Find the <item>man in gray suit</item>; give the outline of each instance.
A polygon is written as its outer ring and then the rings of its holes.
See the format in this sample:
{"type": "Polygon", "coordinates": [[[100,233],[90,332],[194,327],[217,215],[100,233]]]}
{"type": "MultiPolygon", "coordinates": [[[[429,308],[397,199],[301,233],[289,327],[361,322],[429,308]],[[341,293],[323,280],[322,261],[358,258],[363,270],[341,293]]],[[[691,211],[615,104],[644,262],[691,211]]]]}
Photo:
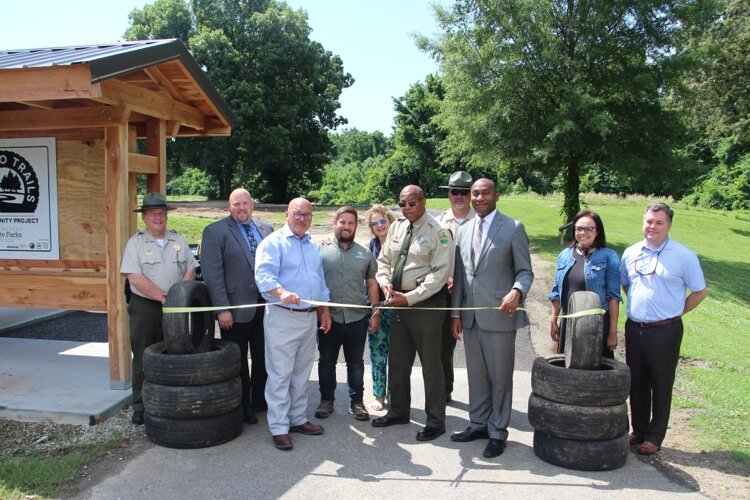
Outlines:
{"type": "Polygon", "coordinates": [[[450,437],[453,442],[466,442],[481,438],[490,438],[482,455],[488,459],[501,455],[505,449],[511,412],[516,330],[529,324],[526,314],[518,309],[531,286],[533,279],[528,240],[523,225],[496,210],[498,196],[495,185],[491,180],[483,178],[476,181],[471,187],[471,203],[476,212],[475,220],[460,227],[456,249],[452,307],[491,307],[495,309],[452,312],[452,332],[458,341],[465,332],[465,350],[469,387],[469,406],[470,426],[465,430],[450,437]]]}
{"type": "MultiPolygon", "coordinates": [[[[252,219],[254,202],[248,190],[240,188],[230,194],[228,205],[230,216],[209,225],[204,229],[201,248],[201,262],[203,278],[213,305],[224,306],[263,303],[263,299],[259,294],[254,277],[255,251],[261,240],[273,232],[272,226],[252,219]]],[[[217,318],[222,338],[236,343],[240,346],[242,367],[241,373],[242,389],[242,400],[245,421],[252,424],[258,422],[254,412],[267,410],[264,394],[267,377],[264,356],[263,308],[241,308],[217,312],[217,318]],[[252,361],[252,374],[248,371],[248,345],[252,361]]]]}

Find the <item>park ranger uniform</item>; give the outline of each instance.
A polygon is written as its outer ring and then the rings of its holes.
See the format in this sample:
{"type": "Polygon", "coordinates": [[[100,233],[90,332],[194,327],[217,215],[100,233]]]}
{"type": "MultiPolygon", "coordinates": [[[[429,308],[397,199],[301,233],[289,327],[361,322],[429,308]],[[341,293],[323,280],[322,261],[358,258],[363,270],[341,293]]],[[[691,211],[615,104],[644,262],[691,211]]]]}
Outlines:
{"type": "MultiPolygon", "coordinates": [[[[166,293],[175,283],[179,282],[187,271],[198,266],[197,262],[183,236],[166,228],[162,246],[147,230],[140,231],[130,238],[126,246],[120,271],[123,274],[142,274],[166,293]]],[[[130,342],[133,355],[132,371],[133,411],[143,411],[141,391],[144,378],[142,359],[144,350],[149,346],[163,340],[162,329],[162,304],[145,296],[146,295],[131,284],[132,295],[128,304],[128,310],[130,321],[130,342]]]]}
{"type": "MultiPolygon", "coordinates": [[[[441,358],[441,329],[446,311],[431,311],[399,309],[393,311],[390,330],[389,377],[392,395],[388,415],[398,419],[408,419],[410,415],[411,400],[410,393],[410,376],[415,354],[419,354],[423,374],[427,419],[426,426],[441,430],[445,430],[445,400],[443,372],[441,358]]],[[[403,269],[400,291],[406,295],[409,306],[432,307],[446,307],[446,285],[454,252],[453,236],[431,216],[426,213],[412,224],[402,216],[392,225],[378,259],[378,271],[376,277],[380,285],[392,284],[393,272],[403,243],[408,237],[408,231],[411,224],[411,242],[403,269]]]]}
{"type": "MultiPolygon", "coordinates": [[[[445,387],[446,400],[450,400],[450,396],[453,390],[454,382],[453,357],[457,341],[452,333],[451,324],[451,317],[447,314],[442,326],[441,349],[441,359],[443,367],[445,387]]],[[[465,218],[459,220],[454,214],[452,208],[440,213],[436,218],[443,228],[450,230],[454,240],[457,241],[459,227],[472,220],[476,214],[474,209],[470,208],[465,218]]],[[[449,272],[449,276],[452,277],[455,263],[452,258],[450,265],[449,272]]]]}

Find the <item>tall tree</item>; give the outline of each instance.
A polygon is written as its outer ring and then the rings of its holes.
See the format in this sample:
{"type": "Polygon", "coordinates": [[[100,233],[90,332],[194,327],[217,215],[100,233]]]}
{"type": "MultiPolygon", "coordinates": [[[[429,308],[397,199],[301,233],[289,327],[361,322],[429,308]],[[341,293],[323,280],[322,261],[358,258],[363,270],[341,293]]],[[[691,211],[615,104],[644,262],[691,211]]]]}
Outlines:
{"type": "Polygon", "coordinates": [[[449,131],[448,151],[476,166],[507,162],[510,168],[537,170],[550,178],[563,171],[565,199],[562,212],[566,221],[579,209],[580,176],[588,165],[599,165],[633,179],[634,186],[647,181],[653,192],[667,191],[675,162],[672,151],[679,142],[680,129],[676,114],[662,107],[661,92],[669,82],[672,39],[680,25],[670,1],[653,0],[459,0],[449,9],[435,8],[444,33],[433,41],[422,39],[421,44],[439,59],[444,75],[446,98],[440,115],[449,131]]]}
{"type": "MultiPolygon", "coordinates": [[[[198,62],[206,68],[207,75],[237,116],[237,125],[230,137],[182,141],[172,149],[182,163],[202,168],[217,179],[220,197],[226,197],[235,185],[245,185],[260,200],[283,202],[304,192],[319,180],[331,149],[328,131],[347,122],[337,114],[340,92],[353,83],[352,77],[344,71],[342,59],[310,39],[306,12],[292,10],[287,4],[273,0],[191,0],[190,9],[194,23],[189,40],[189,48],[198,62]]],[[[151,7],[160,13],[177,0],[157,0],[151,7]]],[[[156,32],[133,25],[129,32],[156,32]]],[[[131,13],[131,19],[142,18],[131,13]]]]}

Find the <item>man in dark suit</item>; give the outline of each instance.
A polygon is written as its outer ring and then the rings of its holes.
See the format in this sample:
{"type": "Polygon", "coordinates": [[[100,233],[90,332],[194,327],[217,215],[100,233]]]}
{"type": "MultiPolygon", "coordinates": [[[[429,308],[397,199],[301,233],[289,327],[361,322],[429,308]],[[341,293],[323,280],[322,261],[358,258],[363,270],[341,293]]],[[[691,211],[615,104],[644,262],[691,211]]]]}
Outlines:
{"type": "Polygon", "coordinates": [[[495,185],[491,180],[483,178],[476,181],[471,187],[471,203],[476,212],[475,220],[460,227],[456,249],[452,307],[490,307],[495,309],[452,311],[452,331],[458,341],[465,332],[465,349],[469,389],[469,405],[470,427],[450,437],[453,442],[469,442],[481,437],[490,439],[482,455],[487,458],[499,456],[505,449],[511,412],[516,330],[529,324],[526,314],[518,309],[531,286],[533,279],[528,240],[523,225],[496,210],[498,196],[495,185]]]}
{"type": "MultiPolygon", "coordinates": [[[[264,302],[257,289],[254,275],[255,251],[261,240],[273,231],[272,226],[252,219],[254,202],[248,190],[240,188],[230,194],[228,205],[230,216],[209,225],[204,229],[201,248],[201,262],[203,278],[213,305],[218,306],[253,304],[264,302]]],[[[254,412],[267,410],[264,394],[267,377],[264,356],[263,308],[241,308],[218,312],[216,316],[218,321],[222,338],[238,343],[241,351],[242,368],[241,375],[244,416],[247,423],[258,423],[254,412]],[[248,345],[252,361],[252,374],[248,371],[248,345]]]]}

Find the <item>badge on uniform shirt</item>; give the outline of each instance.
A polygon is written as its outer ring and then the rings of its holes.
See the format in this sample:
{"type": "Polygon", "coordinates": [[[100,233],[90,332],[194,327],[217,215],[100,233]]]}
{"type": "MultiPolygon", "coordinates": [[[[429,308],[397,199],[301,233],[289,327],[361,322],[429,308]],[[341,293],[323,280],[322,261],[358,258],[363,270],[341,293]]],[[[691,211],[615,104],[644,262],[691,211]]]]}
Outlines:
{"type": "Polygon", "coordinates": [[[153,252],[151,251],[146,251],[145,254],[147,256],[152,256],[153,254],[153,252]]]}
{"type": "Polygon", "coordinates": [[[178,244],[176,242],[173,246],[173,247],[176,252],[179,252],[181,248],[182,247],[178,244]]]}
{"type": "Polygon", "coordinates": [[[441,229],[438,233],[437,235],[438,241],[441,246],[446,247],[449,245],[450,241],[450,234],[448,230],[446,229],[441,229]]]}

